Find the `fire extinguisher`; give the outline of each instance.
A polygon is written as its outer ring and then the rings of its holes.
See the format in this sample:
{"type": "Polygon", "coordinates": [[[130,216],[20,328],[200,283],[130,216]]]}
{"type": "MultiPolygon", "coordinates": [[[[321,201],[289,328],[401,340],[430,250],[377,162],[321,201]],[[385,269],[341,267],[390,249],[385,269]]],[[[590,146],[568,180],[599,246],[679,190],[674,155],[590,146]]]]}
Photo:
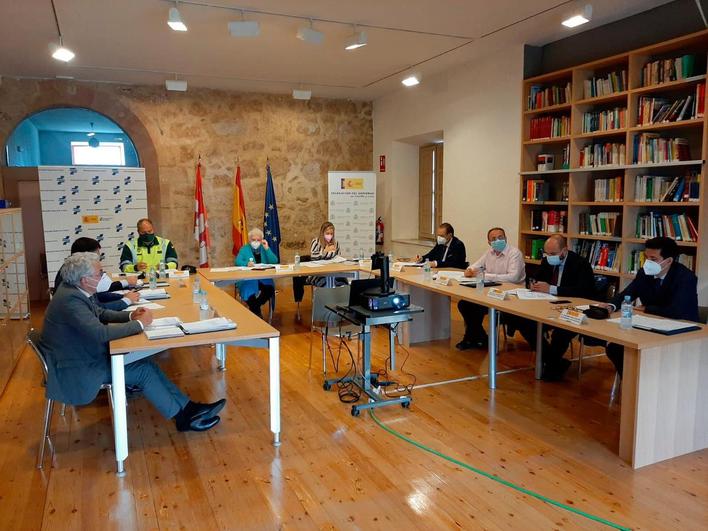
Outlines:
{"type": "Polygon", "coordinates": [[[383,245],[384,243],[384,224],[381,217],[378,217],[376,223],[376,244],[379,245],[383,245]]]}

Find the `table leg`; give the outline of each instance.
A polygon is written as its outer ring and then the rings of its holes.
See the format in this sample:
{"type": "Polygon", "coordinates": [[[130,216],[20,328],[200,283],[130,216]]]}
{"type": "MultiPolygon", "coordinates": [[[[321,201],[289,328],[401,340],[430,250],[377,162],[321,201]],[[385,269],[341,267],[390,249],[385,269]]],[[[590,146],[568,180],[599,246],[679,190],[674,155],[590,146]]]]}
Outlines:
{"type": "Polygon", "coordinates": [[[390,360],[390,366],[391,370],[395,370],[396,364],[395,340],[396,334],[393,327],[389,324],[389,338],[390,360]]]}
{"type": "Polygon", "coordinates": [[[535,354],[535,378],[540,381],[542,374],[542,356],[543,334],[543,325],[540,321],[537,324],[536,345],[535,354]]]}
{"type": "Polygon", "coordinates": [[[271,430],[274,435],[274,446],[280,446],[280,433],[281,429],[280,408],[280,366],[279,337],[269,338],[269,363],[270,385],[270,412],[271,430]]]}
{"type": "Polygon", "coordinates": [[[488,335],[489,339],[488,344],[488,384],[490,389],[496,389],[496,381],[497,363],[496,365],[498,332],[497,328],[498,322],[498,313],[495,308],[489,307],[488,312],[489,330],[488,335]]]}
{"type": "Polygon", "coordinates": [[[127,415],[126,402],[125,380],[124,361],[124,355],[115,355],[111,357],[111,376],[114,410],[113,415],[115,450],[117,466],[117,475],[121,477],[125,476],[124,463],[128,456],[127,415]]]}
{"type": "Polygon", "coordinates": [[[361,339],[362,341],[362,369],[363,385],[365,390],[371,390],[371,330],[370,326],[366,325],[362,327],[361,339]]]}
{"type": "Polygon", "coordinates": [[[217,343],[215,346],[216,356],[218,363],[218,370],[222,371],[226,371],[226,345],[217,343]]]}

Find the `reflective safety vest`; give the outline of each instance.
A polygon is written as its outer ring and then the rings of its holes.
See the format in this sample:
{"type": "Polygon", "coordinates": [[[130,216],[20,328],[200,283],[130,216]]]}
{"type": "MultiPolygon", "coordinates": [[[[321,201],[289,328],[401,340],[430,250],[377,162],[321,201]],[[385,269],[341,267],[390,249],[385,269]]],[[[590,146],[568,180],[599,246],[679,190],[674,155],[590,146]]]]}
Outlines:
{"type": "Polygon", "coordinates": [[[155,236],[157,242],[150,247],[139,246],[137,238],[129,241],[124,244],[125,248],[129,249],[132,256],[132,262],[127,260],[123,260],[120,265],[121,269],[126,272],[136,272],[136,266],[139,262],[143,262],[147,264],[148,270],[152,268],[158,271],[160,262],[165,262],[165,269],[177,269],[177,261],[175,257],[170,257],[166,258],[167,249],[171,241],[159,236],[155,236]]]}

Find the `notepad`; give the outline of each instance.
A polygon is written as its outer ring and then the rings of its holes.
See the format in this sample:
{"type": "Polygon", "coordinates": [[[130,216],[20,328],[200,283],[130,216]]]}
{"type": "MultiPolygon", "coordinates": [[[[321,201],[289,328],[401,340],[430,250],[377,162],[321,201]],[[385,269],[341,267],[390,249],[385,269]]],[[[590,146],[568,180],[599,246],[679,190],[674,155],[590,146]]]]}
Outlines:
{"type": "Polygon", "coordinates": [[[166,299],[170,297],[164,288],[157,288],[153,289],[143,289],[139,291],[141,299],[149,300],[166,299]]]}
{"type": "Polygon", "coordinates": [[[195,334],[234,329],[238,326],[230,319],[223,317],[215,318],[187,323],[182,323],[181,328],[187,334],[195,334]]]}
{"type": "Polygon", "coordinates": [[[185,335],[183,331],[180,327],[176,326],[164,326],[152,330],[148,329],[145,330],[144,333],[147,338],[151,340],[162,339],[176,337],[180,337],[185,335]]]}

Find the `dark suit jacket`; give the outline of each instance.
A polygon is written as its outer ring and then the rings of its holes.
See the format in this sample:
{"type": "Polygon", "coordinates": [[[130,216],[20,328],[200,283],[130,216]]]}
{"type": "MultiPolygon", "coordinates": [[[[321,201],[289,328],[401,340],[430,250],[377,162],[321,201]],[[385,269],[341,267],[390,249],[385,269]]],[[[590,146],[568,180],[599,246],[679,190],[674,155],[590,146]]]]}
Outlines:
{"type": "Polygon", "coordinates": [[[46,392],[48,397],[67,404],[80,405],[87,404],[93,400],[110,372],[109,349],[109,341],[140,333],[142,328],[139,322],[130,320],[130,312],[114,311],[102,308],[77,288],[61,283],[47,308],[39,346],[47,358],[49,373],[46,392]]]}
{"type": "Polygon", "coordinates": [[[437,244],[431,251],[422,257],[423,262],[427,259],[430,261],[437,261],[437,268],[455,268],[464,269],[467,267],[466,254],[464,243],[453,235],[445,260],[442,259],[445,254],[446,246],[437,244]]]}
{"type": "MultiPolygon", "coordinates": [[[[586,259],[572,251],[568,251],[563,271],[557,291],[558,296],[565,297],[575,297],[592,298],[593,294],[594,276],[592,268],[586,259]]],[[[536,280],[542,282],[551,283],[554,267],[550,265],[544,257],[535,274],[531,276],[536,280]]]]}
{"type": "Polygon", "coordinates": [[[618,310],[626,294],[633,301],[639,297],[647,313],[674,319],[680,319],[698,322],[697,277],[690,269],[674,261],[661,284],[656,277],[648,276],[641,269],[627,288],[616,296],[611,302],[618,310]]]}
{"type": "MultiPolygon", "coordinates": [[[[111,292],[124,289],[122,283],[119,281],[114,281],[110,286],[108,291],[94,294],[92,297],[99,305],[107,309],[119,311],[127,307],[126,303],[122,301],[123,296],[120,294],[111,292]]],[[[61,283],[63,279],[62,274],[62,268],[60,268],[55,278],[54,288],[51,294],[54,294],[61,283]]]]}

